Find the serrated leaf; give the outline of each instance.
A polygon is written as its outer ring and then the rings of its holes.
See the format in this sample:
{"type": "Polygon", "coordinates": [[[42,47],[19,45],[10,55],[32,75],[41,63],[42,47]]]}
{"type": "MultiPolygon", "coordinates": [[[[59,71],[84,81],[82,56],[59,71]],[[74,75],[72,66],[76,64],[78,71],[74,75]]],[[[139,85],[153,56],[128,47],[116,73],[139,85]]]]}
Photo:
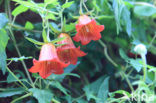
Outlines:
{"type": "Polygon", "coordinates": [[[62,8],[67,8],[71,6],[74,2],[75,1],[70,1],[72,2],[68,2],[62,5],[62,8]]]}
{"type": "Polygon", "coordinates": [[[101,85],[100,85],[97,97],[100,99],[95,102],[97,103],[106,103],[106,101],[108,96],[109,90],[109,77],[105,78],[101,85]]]}
{"type": "Polygon", "coordinates": [[[2,29],[7,23],[8,22],[8,18],[7,18],[5,13],[0,13],[0,29],[2,29]]]}
{"type": "Polygon", "coordinates": [[[143,66],[144,65],[140,64],[141,59],[130,59],[130,64],[138,71],[136,72],[140,72],[140,71],[143,66]]]}
{"type": "Polygon", "coordinates": [[[15,95],[21,94],[25,92],[24,89],[20,88],[14,88],[10,89],[5,90],[7,91],[1,92],[0,93],[0,97],[9,97],[15,95]]]}
{"type": "Polygon", "coordinates": [[[17,6],[12,12],[12,15],[15,16],[16,16],[24,12],[28,11],[29,8],[25,6],[21,5],[17,6]]]}
{"type": "Polygon", "coordinates": [[[66,95],[68,95],[67,90],[67,89],[62,86],[58,81],[54,81],[50,83],[53,87],[57,88],[61,91],[66,95]]]}
{"type": "Polygon", "coordinates": [[[5,49],[7,45],[9,38],[6,31],[4,29],[0,29],[0,67],[4,75],[6,71],[6,60],[7,58],[6,54],[5,49]]]}
{"type": "Polygon", "coordinates": [[[53,97],[53,94],[49,91],[51,90],[43,90],[35,88],[32,88],[28,90],[33,93],[33,95],[38,101],[38,103],[50,103],[53,97]]]}
{"type": "Polygon", "coordinates": [[[44,43],[42,42],[37,41],[33,39],[26,37],[25,37],[27,40],[37,45],[44,45],[44,43]]]}
{"type": "Polygon", "coordinates": [[[33,24],[31,22],[27,21],[25,25],[25,28],[29,30],[33,30],[34,28],[33,24]]]}

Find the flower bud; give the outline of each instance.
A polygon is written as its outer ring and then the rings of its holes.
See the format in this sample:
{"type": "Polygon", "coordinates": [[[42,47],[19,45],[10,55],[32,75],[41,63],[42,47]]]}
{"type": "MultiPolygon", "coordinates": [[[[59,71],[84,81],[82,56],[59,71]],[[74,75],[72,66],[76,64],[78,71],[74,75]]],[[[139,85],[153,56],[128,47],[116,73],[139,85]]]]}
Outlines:
{"type": "Polygon", "coordinates": [[[146,55],[147,54],[147,50],[145,45],[143,44],[139,44],[135,46],[134,49],[135,52],[141,55],[146,55]]]}

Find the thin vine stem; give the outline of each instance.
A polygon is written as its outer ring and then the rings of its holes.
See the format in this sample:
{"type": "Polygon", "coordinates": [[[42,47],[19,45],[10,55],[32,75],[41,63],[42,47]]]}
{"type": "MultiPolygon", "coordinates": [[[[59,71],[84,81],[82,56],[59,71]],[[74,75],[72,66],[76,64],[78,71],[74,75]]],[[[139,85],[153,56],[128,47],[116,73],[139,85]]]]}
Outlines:
{"type": "Polygon", "coordinates": [[[118,65],[112,60],[108,54],[107,49],[107,47],[105,43],[101,40],[99,40],[99,42],[104,48],[104,53],[106,57],[109,61],[110,62],[116,67],[118,67],[118,65]]]}
{"type": "MultiPolygon", "coordinates": [[[[21,54],[18,47],[16,43],[16,41],[15,37],[11,28],[11,26],[9,26],[8,29],[10,33],[11,38],[13,42],[13,46],[14,45],[17,52],[19,56],[20,58],[21,56],[21,54]]],[[[12,22],[11,9],[10,4],[10,0],[6,0],[7,4],[6,6],[5,4],[6,8],[9,8],[5,11],[9,14],[8,15],[10,21],[9,21],[11,25],[13,21],[14,23],[14,21],[16,17],[15,16],[12,22]]],[[[23,60],[21,61],[27,76],[33,87],[34,88],[35,87],[29,73],[26,66],[25,62],[23,60]]]]}
{"type": "Polygon", "coordinates": [[[30,96],[32,95],[32,93],[28,93],[28,94],[22,96],[12,101],[11,103],[15,103],[20,100],[30,96]]]}
{"type": "Polygon", "coordinates": [[[23,86],[27,91],[29,89],[17,78],[19,77],[15,77],[17,76],[7,67],[6,68],[11,75],[23,86]]]}
{"type": "MultiPolygon", "coordinates": [[[[13,45],[14,45],[17,52],[20,58],[22,56],[16,43],[16,40],[13,33],[11,29],[11,26],[9,29],[11,37],[13,41],[13,45]]],[[[27,76],[33,87],[34,88],[35,87],[29,73],[26,66],[25,62],[22,60],[21,61],[21,62],[23,66],[27,76]]]]}

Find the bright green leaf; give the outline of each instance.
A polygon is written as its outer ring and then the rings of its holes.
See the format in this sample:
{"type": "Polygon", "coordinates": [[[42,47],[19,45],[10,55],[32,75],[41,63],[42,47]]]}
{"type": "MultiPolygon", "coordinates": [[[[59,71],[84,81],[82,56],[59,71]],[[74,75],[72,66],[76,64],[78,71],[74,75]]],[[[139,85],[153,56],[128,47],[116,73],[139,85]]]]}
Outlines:
{"type": "Polygon", "coordinates": [[[27,40],[35,44],[39,45],[43,45],[45,43],[37,41],[33,39],[26,37],[25,37],[27,40]]]}
{"type": "Polygon", "coordinates": [[[71,6],[74,2],[75,1],[70,1],[72,2],[68,2],[62,5],[62,8],[67,8],[71,6]]]}
{"type": "Polygon", "coordinates": [[[27,11],[28,9],[28,7],[21,5],[17,6],[12,12],[12,15],[15,16],[16,16],[22,13],[27,11]]]}
{"type": "Polygon", "coordinates": [[[33,30],[34,28],[33,24],[31,22],[27,21],[25,25],[25,28],[29,30],[33,30]]]}

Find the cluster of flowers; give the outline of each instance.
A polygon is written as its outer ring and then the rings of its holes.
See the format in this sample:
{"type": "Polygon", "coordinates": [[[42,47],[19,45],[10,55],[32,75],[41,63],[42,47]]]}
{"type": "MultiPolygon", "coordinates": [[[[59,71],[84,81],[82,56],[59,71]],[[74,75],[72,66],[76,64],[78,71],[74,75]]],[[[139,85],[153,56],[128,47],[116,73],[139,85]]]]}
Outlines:
{"type": "MultiPolygon", "coordinates": [[[[52,73],[57,74],[61,74],[64,72],[64,68],[68,66],[70,64],[74,64],[74,66],[77,62],[77,58],[80,57],[84,56],[87,54],[80,50],[80,47],[76,48],[73,42],[71,37],[67,34],[66,33],[62,33],[57,37],[60,38],[64,37],[66,38],[62,41],[57,43],[58,44],[66,44],[56,48],[52,43],[45,43],[42,47],[40,53],[39,59],[38,61],[34,59],[33,60],[33,65],[29,70],[29,72],[35,73],[39,72],[39,75],[44,79],[51,75],[52,73]]],[[[96,21],[94,19],[90,19],[87,15],[83,15],[79,17],[78,24],[76,24],[76,29],[77,33],[73,38],[74,41],[78,42],[80,41],[82,45],[86,45],[87,44],[92,40],[98,40],[102,37],[101,36],[100,32],[104,30],[104,25],[96,25],[96,21]]]]}

